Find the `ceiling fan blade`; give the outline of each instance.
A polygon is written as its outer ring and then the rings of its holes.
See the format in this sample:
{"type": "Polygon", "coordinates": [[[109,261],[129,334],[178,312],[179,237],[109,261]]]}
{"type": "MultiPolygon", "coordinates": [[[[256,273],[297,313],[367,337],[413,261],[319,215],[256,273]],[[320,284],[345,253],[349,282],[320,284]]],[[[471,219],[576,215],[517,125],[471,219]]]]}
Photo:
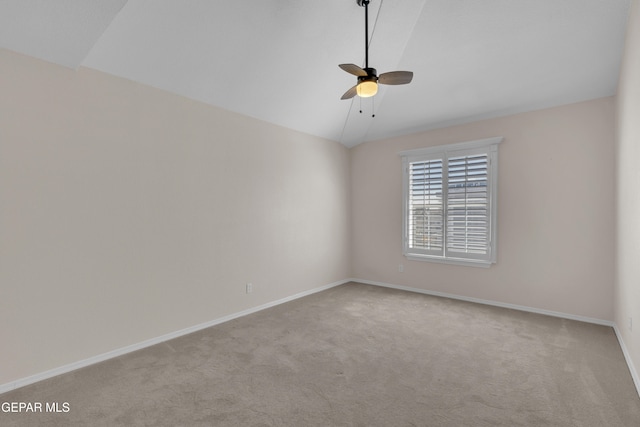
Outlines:
{"type": "Polygon", "coordinates": [[[358,66],[354,64],[339,64],[339,67],[345,71],[356,76],[367,76],[367,72],[365,70],[358,66]]]}
{"type": "Polygon", "coordinates": [[[407,71],[394,71],[381,74],[378,78],[378,83],[382,84],[391,85],[398,85],[407,84],[411,82],[413,77],[413,72],[407,71]]]}
{"type": "Polygon", "coordinates": [[[349,99],[354,97],[357,93],[357,85],[355,85],[348,90],[342,95],[341,100],[349,99]]]}

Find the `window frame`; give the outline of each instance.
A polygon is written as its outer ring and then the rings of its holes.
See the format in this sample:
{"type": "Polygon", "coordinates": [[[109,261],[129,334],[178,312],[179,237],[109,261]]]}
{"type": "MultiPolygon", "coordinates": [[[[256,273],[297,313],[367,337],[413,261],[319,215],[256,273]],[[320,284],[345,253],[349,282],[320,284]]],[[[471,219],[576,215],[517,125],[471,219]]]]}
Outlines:
{"type": "Polygon", "coordinates": [[[403,177],[403,223],[402,240],[403,254],[407,259],[412,260],[481,267],[487,268],[497,262],[497,227],[498,145],[503,141],[504,137],[492,137],[483,139],[435,146],[399,152],[402,159],[403,177]],[[449,158],[472,156],[485,153],[487,157],[487,185],[489,217],[489,237],[488,254],[450,254],[447,247],[448,185],[449,179],[447,175],[449,158]],[[411,163],[429,161],[442,160],[442,215],[443,219],[442,230],[442,249],[437,251],[422,250],[415,248],[410,248],[409,232],[410,178],[411,180],[410,167],[411,163]]]}

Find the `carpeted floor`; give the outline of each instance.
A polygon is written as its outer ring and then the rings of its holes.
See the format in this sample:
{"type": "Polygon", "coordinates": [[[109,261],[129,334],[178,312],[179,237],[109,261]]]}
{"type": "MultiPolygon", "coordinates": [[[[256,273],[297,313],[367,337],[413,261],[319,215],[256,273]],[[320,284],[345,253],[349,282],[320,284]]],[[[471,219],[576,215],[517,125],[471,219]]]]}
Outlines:
{"type": "Polygon", "coordinates": [[[640,426],[640,401],[612,328],[602,326],[365,285],[347,284],[83,369],[0,395],[0,402],[44,402],[68,403],[68,412],[17,414],[0,412],[1,426],[395,426],[592,426],[597,427],[640,426]]]}

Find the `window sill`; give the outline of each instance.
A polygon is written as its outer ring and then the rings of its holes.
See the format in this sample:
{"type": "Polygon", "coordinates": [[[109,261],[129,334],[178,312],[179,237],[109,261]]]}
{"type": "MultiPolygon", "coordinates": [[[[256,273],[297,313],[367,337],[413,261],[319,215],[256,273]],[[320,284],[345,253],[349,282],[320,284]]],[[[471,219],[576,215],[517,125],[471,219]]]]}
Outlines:
{"type": "Polygon", "coordinates": [[[489,268],[493,263],[489,261],[474,260],[458,258],[447,258],[430,256],[426,255],[410,254],[405,254],[405,256],[408,260],[417,261],[422,261],[454,265],[470,266],[472,267],[489,268]]]}

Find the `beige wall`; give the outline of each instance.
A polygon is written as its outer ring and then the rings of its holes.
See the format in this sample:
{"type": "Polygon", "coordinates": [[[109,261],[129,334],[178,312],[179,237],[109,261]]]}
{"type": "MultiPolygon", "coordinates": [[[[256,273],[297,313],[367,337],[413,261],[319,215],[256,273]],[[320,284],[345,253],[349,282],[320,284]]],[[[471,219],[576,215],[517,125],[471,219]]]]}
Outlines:
{"type": "Polygon", "coordinates": [[[87,69],[75,71],[0,50],[0,348],[0,385],[344,279],[349,278],[349,151],[342,145],[278,127],[87,69]],[[246,295],[245,283],[254,283],[254,293],[246,295]]]}
{"type": "Polygon", "coordinates": [[[625,52],[620,77],[617,100],[617,174],[616,178],[617,190],[617,208],[616,287],[615,298],[616,322],[634,366],[640,369],[640,151],[640,1],[634,0],[630,13],[625,52]],[[633,318],[633,328],[629,328],[629,318],[633,318]]]}
{"type": "Polygon", "coordinates": [[[352,271],[355,278],[536,308],[609,321],[613,320],[614,230],[614,98],[598,100],[484,121],[359,145],[351,151],[352,203],[352,271]],[[402,177],[400,151],[443,144],[474,140],[495,136],[505,137],[499,149],[498,216],[498,263],[487,269],[407,260],[402,256],[402,177]],[[404,265],[404,273],[399,272],[399,264],[404,265]]]}

